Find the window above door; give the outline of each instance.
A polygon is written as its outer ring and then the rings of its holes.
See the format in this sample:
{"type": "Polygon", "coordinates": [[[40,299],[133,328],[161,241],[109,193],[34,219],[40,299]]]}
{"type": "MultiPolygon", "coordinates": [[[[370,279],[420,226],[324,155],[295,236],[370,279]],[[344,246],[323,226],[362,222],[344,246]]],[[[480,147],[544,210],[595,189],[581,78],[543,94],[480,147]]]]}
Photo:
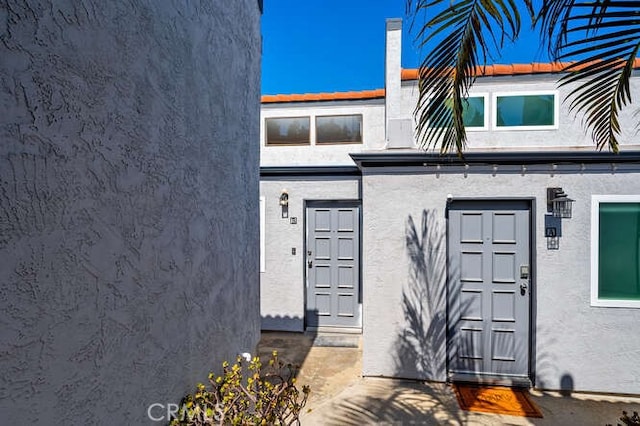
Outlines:
{"type": "Polygon", "coordinates": [[[558,128],[559,112],[559,105],[558,94],[554,91],[531,91],[529,92],[515,92],[493,93],[492,111],[493,122],[493,130],[550,130],[558,128]]]}
{"type": "MultiPolygon", "coordinates": [[[[466,131],[486,131],[489,127],[488,100],[489,96],[488,93],[480,94],[476,93],[464,99],[462,103],[463,107],[463,121],[466,131]]],[[[450,114],[449,116],[438,121],[430,122],[429,127],[442,127],[446,122],[450,120],[450,114]]],[[[447,103],[447,107],[451,108],[452,101],[450,99],[447,103]]]]}

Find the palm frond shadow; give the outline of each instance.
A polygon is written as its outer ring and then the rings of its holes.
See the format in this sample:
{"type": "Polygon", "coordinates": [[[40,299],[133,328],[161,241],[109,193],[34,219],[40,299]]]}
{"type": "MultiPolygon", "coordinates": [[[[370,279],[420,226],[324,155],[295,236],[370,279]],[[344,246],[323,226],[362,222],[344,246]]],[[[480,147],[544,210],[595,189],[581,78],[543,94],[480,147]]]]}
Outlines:
{"type": "MultiPolygon", "coordinates": [[[[396,377],[420,378],[442,382],[446,380],[447,362],[447,272],[446,223],[443,217],[438,217],[436,210],[423,210],[419,229],[411,215],[407,219],[405,229],[406,236],[405,244],[410,263],[409,278],[402,297],[405,327],[397,338],[396,377]]],[[[455,399],[447,385],[433,388],[432,395],[440,406],[451,404],[455,399]]],[[[461,422],[457,409],[448,411],[455,416],[455,420],[461,422]]]]}
{"type": "Polygon", "coordinates": [[[414,380],[381,381],[367,384],[369,391],[367,395],[348,398],[333,406],[329,417],[323,419],[326,424],[354,425],[379,423],[390,424],[444,424],[461,424],[465,422],[466,414],[458,409],[455,395],[445,382],[446,376],[446,277],[447,273],[446,254],[445,222],[443,217],[439,218],[435,210],[424,210],[418,227],[412,216],[407,217],[405,229],[406,252],[410,262],[407,281],[405,285],[402,298],[405,326],[395,340],[396,361],[394,377],[414,380]]]}
{"type": "Polygon", "coordinates": [[[406,223],[406,248],[410,263],[409,279],[402,297],[404,317],[406,326],[400,334],[396,345],[398,353],[396,368],[397,375],[403,377],[425,377],[430,379],[444,381],[446,367],[446,246],[444,220],[439,221],[434,210],[423,210],[420,227],[416,227],[413,217],[409,216],[406,223]]]}
{"type": "Polygon", "coordinates": [[[457,403],[454,397],[442,398],[438,395],[447,393],[446,385],[441,383],[426,384],[415,381],[404,381],[400,383],[396,381],[389,383],[385,379],[378,384],[368,385],[369,392],[367,396],[359,396],[347,399],[332,407],[331,414],[323,419],[323,424],[334,425],[391,424],[463,424],[462,419],[450,415],[457,413],[457,403]]]}
{"type": "Polygon", "coordinates": [[[633,88],[631,81],[640,51],[640,22],[638,18],[639,0],[610,1],[575,0],[515,1],[429,0],[406,0],[407,10],[416,25],[415,43],[421,48],[430,47],[419,67],[418,101],[414,110],[419,144],[423,149],[439,148],[441,153],[456,152],[461,158],[467,142],[463,115],[468,94],[476,79],[486,65],[499,57],[505,43],[518,39],[522,20],[531,21],[532,28],[540,32],[541,46],[546,47],[552,61],[563,63],[564,76],[560,77],[559,84],[569,89],[565,98],[573,115],[581,120],[584,128],[590,135],[598,150],[608,149],[618,153],[622,131],[626,124],[619,119],[621,110],[633,103],[633,88]]]}

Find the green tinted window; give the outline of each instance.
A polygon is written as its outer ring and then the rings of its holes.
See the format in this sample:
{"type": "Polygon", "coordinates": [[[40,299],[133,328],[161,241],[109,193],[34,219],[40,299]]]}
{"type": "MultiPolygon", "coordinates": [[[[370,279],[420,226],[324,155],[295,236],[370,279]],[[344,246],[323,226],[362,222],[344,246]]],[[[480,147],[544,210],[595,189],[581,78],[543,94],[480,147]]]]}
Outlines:
{"type": "Polygon", "coordinates": [[[463,105],[463,122],[466,127],[484,127],[485,123],[485,113],[484,115],[485,107],[485,97],[469,97],[463,105]]]}
{"type": "Polygon", "coordinates": [[[640,300],[640,203],[599,203],[599,247],[598,278],[598,297],[602,299],[633,300],[640,300]]]}
{"type": "Polygon", "coordinates": [[[544,94],[542,95],[519,95],[497,96],[496,101],[496,123],[498,127],[542,126],[551,126],[555,125],[555,95],[551,94],[544,94]]]}
{"type": "MultiPolygon", "coordinates": [[[[463,103],[463,120],[464,126],[468,128],[481,127],[485,126],[485,97],[468,97],[463,103]]],[[[450,120],[450,116],[433,123],[430,127],[444,127],[447,121],[450,120]]],[[[451,101],[447,101],[447,106],[451,107],[451,101]]]]}

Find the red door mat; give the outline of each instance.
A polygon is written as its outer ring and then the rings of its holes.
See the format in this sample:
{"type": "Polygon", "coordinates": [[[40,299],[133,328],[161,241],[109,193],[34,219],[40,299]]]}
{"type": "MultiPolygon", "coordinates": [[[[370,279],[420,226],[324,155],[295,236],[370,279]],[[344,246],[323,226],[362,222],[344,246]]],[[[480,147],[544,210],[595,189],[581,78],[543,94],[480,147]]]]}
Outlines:
{"type": "Polygon", "coordinates": [[[528,390],[524,389],[504,387],[456,384],[453,385],[460,408],[464,410],[498,414],[503,414],[517,416],[542,418],[543,416],[537,406],[531,401],[528,390]]]}

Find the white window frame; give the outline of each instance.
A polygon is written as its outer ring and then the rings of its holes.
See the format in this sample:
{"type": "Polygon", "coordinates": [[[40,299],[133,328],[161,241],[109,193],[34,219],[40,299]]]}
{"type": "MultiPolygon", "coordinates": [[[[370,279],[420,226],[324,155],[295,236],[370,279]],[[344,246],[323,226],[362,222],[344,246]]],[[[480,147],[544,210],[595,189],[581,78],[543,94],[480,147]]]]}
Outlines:
{"type": "Polygon", "coordinates": [[[260,272],[265,272],[266,268],[265,250],[266,246],[265,236],[266,236],[265,230],[266,208],[266,201],[265,196],[260,196],[259,201],[259,212],[260,228],[259,232],[260,238],[260,272]]]}
{"type": "Polygon", "coordinates": [[[491,110],[492,130],[501,132],[506,131],[539,130],[557,130],[559,127],[559,109],[560,104],[559,99],[559,90],[534,90],[532,91],[517,91],[497,92],[493,92],[492,97],[492,105],[491,110]],[[535,96],[538,95],[554,95],[554,125],[522,126],[498,126],[497,123],[497,97],[522,96],[535,96]]]}
{"type": "Polygon", "coordinates": [[[483,112],[484,118],[482,127],[469,127],[465,126],[465,131],[473,132],[484,131],[489,131],[489,112],[490,114],[489,105],[490,98],[489,97],[489,92],[486,93],[469,93],[467,98],[478,97],[482,97],[484,100],[484,110],[483,112]]]}
{"type": "Polygon", "coordinates": [[[601,203],[613,202],[618,203],[640,203],[640,195],[592,195],[591,202],[591,306],[598,307],[635,308],[640,308],[640,300],[626,300],[604,299],[599,299],[598,295],[599,285],[598,281],[599,273],[599,208],[601,203]]]}

